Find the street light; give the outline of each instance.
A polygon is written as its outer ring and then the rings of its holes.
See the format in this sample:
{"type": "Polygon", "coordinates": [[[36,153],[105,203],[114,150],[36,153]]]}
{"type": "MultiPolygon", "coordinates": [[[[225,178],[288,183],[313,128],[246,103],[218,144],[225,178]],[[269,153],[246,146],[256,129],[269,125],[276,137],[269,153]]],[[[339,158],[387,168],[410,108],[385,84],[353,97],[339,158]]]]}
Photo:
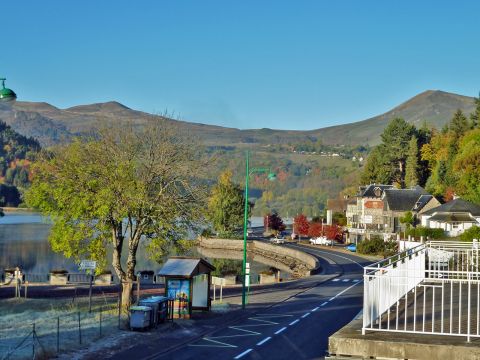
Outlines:
{"type": "Polygon", "coordinates": [[[246,303],[246,282],[247,276],[246,271],[247,249],[247,234],[248,212],[248,197],[249,177],[254,173],[268,173],[267,178],[268,180],[273,181],[276,179],[276,175],[271,172],[270,168],[249,168],[249,152],[247,149],[246,154],[246,167],[245,190],[244,220],[243,243],[243,255],[242,274],[243,278],[242,285],[242,309],[245,309],[246,303]]]}

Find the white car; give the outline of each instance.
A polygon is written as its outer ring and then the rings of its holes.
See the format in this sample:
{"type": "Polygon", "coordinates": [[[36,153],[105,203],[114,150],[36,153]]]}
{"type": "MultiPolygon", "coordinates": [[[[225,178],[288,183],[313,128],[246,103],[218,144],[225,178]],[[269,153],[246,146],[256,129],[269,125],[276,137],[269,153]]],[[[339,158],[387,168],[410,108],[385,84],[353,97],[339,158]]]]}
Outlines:
{"type": "Polygon", "coordinates": [[[285,239],[280,237],[280,238],[275,237],[275,238],[270,239],[270,242],[274,244],[283,244],[285,243],[285,239]]]}
{"type": "Polygon", "coordinates": [[[310,239],[310,243],[313,245],[331,245],[331,240],[327,239],[325,236],[321,236],[319,237],[310,239]]]}

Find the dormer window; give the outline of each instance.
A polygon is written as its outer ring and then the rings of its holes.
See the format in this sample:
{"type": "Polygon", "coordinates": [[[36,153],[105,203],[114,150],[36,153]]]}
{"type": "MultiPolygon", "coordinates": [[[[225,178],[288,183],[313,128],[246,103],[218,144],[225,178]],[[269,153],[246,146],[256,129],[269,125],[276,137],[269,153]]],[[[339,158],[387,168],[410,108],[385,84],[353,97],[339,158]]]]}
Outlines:
{"type": "Polygon", "coordinates": [[[382,195],[382,191],[379,187],[375,187],[374,189],[374,193],[376,197],[380,197],[382,195]]]}

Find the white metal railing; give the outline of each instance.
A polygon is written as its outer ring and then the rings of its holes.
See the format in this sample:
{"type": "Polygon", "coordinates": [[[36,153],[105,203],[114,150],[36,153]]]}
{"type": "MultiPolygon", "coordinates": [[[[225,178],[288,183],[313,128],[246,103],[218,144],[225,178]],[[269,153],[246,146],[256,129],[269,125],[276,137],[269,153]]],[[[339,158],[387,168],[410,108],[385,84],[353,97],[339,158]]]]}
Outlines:
{"type": "Polygon", "coordinates": [[[404,251],[396,255],[364,268],[364,300],[362,333],[369,331],[385,331],[466,336],[469,342],[471,337],[480,337],[480,293],[479,250],[476,243],[432,241],[404,251]]]}

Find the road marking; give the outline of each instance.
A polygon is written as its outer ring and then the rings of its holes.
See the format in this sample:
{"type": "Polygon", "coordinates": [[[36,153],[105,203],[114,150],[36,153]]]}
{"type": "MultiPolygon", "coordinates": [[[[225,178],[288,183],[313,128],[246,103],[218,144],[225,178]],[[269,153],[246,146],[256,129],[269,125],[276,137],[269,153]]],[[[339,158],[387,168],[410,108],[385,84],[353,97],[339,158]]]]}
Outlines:
{"type": "Polygon", "coordinates": [[[331,281],[336,282],[340,281],[340,279],[336,278],[331,281]]]}
{"type": "Polygon", "coordinates": [[[324,306],[329,303],[328,302],[328,301],[323,303],[319,306],[324,306]]]}
{"type": "Polygon", "coordinates": [[[259,346],[263,345],[263,344],[271,339],[271,337],[268,337],[264,339],[255,345],[259,346]]]}
{"type": "Polygon", "coordinates": [[[349,279],[344,279],[341,281],[345,282],[349,282],[351,280],[349,279]]]}
{"type": "Polygon", "coordinates": [[[245,355],[252,351],[252,349],[249,349],[240,354],[233,358],[235,359],[239,359],[245,355]]]}
{"type": "Polygon", "coordinates": [[[215,345],[209,344],[188,344],[188,346],[195,347],[208,347],[227,348],[237,348],[237,346],[222,342],[211,339],[205,337],[205,338],[200,339],[216,344],[215,345]]]}
{"type": "Polygon", "coordinates": [[[314,312],[317,311],[319,308],[320,307],[316,307],[310,311],[314,312]]]}
{"type": "Polygon", "coordinates": [[[284,327],[280,329],[273,334],[276,334],[277,335],[282,332],[287,328],[285,327],[284,327]]]}
{"type": "Polygon", "coordinates": [[[310,312],[307,313],[301,316],[301,318],[305,318],[310,315],[310,312]]]}
{"type": "Polygon", "coordinates": [[[361,280],[357,279],[354,279],[353,282],[359,282],[361,280]]]}
{"type": "Polygon", "coordinates": [[[288,325],[293,325],[299,322],[301,320],[298,319],[293,321],[288,325]]]}
{"type": "Polygon", "coordinates": [[[329,302],[334,300],[336,297],[337,296],[333,297],[328,300],[329,302]]]}

